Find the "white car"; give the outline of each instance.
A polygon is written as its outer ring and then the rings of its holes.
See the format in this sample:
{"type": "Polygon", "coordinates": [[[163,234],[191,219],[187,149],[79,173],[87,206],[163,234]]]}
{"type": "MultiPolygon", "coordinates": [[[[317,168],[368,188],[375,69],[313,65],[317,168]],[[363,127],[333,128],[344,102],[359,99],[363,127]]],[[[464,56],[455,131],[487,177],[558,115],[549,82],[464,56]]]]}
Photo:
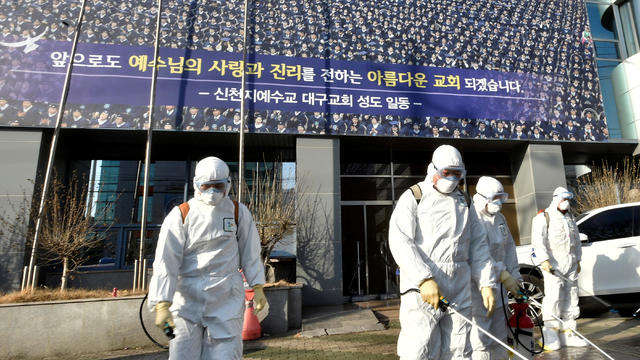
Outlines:
{"type": "MultiPolygon", "coordinates": [[[[636,302],[636,308],[640,303],[640,297],[632,296],[640,292],[640,202],[605,207],[592,210],[584,213],[576,217],[582,243],[582,253],[581,270],[578,281],[580,297],[598,296],[603,297],[609,301],[613,299],[624,303],[628,298],[636,302]]],[[[533,295],[540,302],[543,296],[543,280],[539,268],[534,266],[531,245],[517,247],[518,258],[525,286],[533,295]]]]}

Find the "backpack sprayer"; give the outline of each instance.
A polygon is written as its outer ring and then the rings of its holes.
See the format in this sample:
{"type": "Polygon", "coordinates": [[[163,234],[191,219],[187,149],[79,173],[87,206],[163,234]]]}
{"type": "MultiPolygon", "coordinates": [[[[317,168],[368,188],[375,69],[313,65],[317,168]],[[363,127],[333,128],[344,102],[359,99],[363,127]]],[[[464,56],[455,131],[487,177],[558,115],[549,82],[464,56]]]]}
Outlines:
{"type": "MultiPolygon", "coordinates": [[[[507,320],[509,330],[513,338],[513,345],[515,349],[523,348],[528,352],[534,356],[543,352],[543,349],[536,351],[535,348],[534,337],[533,337],[535,325],[533,321],[528,315],[527,312],[530,305],[525,301],[529,299],[524,295],[520,298],[514,296],[516,303],[510,304],[505,304],[503,288],[502,283],[500,291],[503,311],[504,315],[507,320]],[[506,310],[507,305],[509,305],[513,311],[512,317],[508,317],[506,310]]],[[[544,336],[541,336],[542,348],[544,348],[544,336]]],[[[537,326],[541,329],[541,324],[537,326]]],[[[521,290],[521,294],[525,291],[521,290]]]]}
{"type": "MultiPolygon", "coordinates": [[[[524,360],[528,360],[528,358],[523,355],[513,348],[486,330],[470,319],[460,313],[453,307],[451,305],[448,300],[441,296],[439,300],[439,307],[443,313],[448,310],[473,327],[474,327],[484,334],[486,335],[513,354],[524,360]]],[[[401,293],[401,296],[409,292],[415,292],[420,293],[420,290],[416,288],[411,288],[406,291],[401,293]]]]}

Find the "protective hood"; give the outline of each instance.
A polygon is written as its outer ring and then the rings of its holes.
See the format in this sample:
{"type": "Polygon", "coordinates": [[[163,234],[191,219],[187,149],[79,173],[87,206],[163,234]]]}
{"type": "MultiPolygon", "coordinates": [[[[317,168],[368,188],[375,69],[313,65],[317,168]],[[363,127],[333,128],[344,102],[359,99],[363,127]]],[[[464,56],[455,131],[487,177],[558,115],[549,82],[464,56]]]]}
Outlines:
{"type": "MultiPolygon", "coordinates": [[[[196,166],[194,179],[193,180],[193,184],[195,192],[194,195],[199,200],[202,196],[202,192],[197,184],[210,181],[225,180],[229,180],[229,168],[225,162],[216,157],[207,157],[198,162],[196,166]]],[[[230,188],[228,183],[224,192],[224,196],[228,195],[230,188]]]]}
{"type": "Polygon", "coordinates": [[[452,146],[448,145],[442,145],[435,150],[432,156],[432,161],[429,163],[425,180],[429,183],[433,183],[433,176],[437,173],[437,169],[442,169],[451,167],[464,169],[464,164],[461,155],[457,149],[452,146]]]}
{"type": "Polygon", "coordinates": [[[435,150],[432,157],[432,161],[429,165],[427,178],[426,180],[434,184],[434,186],[441,194],[449,194],[455,190],[465,175],[466,171],[465,171],[461,156],[457,149],[449,145],[442,145],[435,150]],[[434,182],[434,175],[437,174],[438,181],[434,182]],[[448,173],[447,171],[456,171],[454,172],[448,173]],[[455,173],[456,175],[451,175],[455,173]]]}
{"type": "Polygon", "coordinates": [[[433,183],[433,178],[436,173],[436,170],[432,162],[428,165],[427,174],[425,180],[425,181],[429,183],[433,183]]]}
{"type": "Polygon", "coordinates": [[[563,199],[568,198],[572,198],[573,194],[568,190],[564,187],[557,187],[554,191],[552,200],[548,208],[548,209],[552,210],[556,210],[558,206],[558,205],[563,199]]]}
{"type": "Polygon", "coordinates": [[[502,184],[496,179],[492,177],[484,176],[478,180],[476,187],[476,193],[474,196],[474,202],[480,203],[484,207],[487,203],[491,201],[496,194],[504,194],[504,188],[502,184]]]}
{"type": "Polygon", "coordinates": [[[499,210],[501,205],[492,204],[493,210],[487,208],[487,205],[492,202],[496,195],[500,195],[504,196],[503,200],[506,200],[506,195],[502,184],[496,179],[491,177],[483,176],[478,181],[476,188],[476,193],[473,197],[473,202],[475,207],[480,213],[493,216],[499,210]]]}
{"type": "Polygon", "coordinates": [[[455,147],[448,145],[442,145],[435,150],[432,157],[432,163],[436,169],[453,168],[459,168],[464,169],[464,165],[461,154],[455,147]]]}

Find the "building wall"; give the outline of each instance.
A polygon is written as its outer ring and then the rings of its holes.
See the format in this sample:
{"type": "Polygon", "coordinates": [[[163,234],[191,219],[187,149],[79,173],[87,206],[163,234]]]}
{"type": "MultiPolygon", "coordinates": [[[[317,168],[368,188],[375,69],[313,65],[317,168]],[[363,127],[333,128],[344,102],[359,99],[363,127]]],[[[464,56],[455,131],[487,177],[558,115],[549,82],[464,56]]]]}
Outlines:
{"type": "Polygon", "coordinates": [[[551,200],[554,189],[559,186],[566,186],[566,182],[562,149],[560,145],[549,145],[529,144],[521,156],[514,159],[513,165],[514,181],[514,189],[518,221],[520,245],[531,244],[531,221],[538,211],[547,207],[551,200]]]}
{"type": "Polygon", "coordinates": [[[640,131],[640,53],[630,57],[625,60],[613,70],[612,77],[618,116],[622,133],[624,138],[637,139],[637,135],[640,131]]]}
{"type": "MultiPolygon", "coordinates": [[[[0,135],[0,171],[2,175],[2,181],[0,181],[0,216],[17,224],[21,221],[15,219],[20,213],[19,208],[30,205],[34,189],[33,182],[36,178],[43,134],[41,130],[23,131],[1,130],[0,135]]],[[[25,238],[18,233],[10,233],[8,227],[4,226],[0,231],[0,291],[7,291],[19,289],[22,275],[23,256],[25,251],[25,238]]]]}
{"type": "Polygon", "coordinates": [[[303,284],[302,299],[304,306],[315,305],[339,304],[343,302],[340,194],[340,139],[317,139],[304,137],[297,139],[296,150],[296,159],[297,165],[296,174],[298,190],[299,223],[297,225],[297,255],[296,280],[303,284]]]}

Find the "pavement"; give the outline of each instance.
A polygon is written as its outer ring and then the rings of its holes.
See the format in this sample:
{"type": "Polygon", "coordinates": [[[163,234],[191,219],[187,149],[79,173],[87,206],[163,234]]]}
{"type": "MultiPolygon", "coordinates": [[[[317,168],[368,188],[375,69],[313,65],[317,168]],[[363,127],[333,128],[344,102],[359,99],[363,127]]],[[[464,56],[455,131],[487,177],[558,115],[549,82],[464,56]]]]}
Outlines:
{"type": "MultiPolygon", "coordinates": [[[[257,340],[244,342],[244,360],[334,360],[338,359],[355,360],[375,360],[398,359],[396,355],[396,343],[400,328],[398,318],[399,300],[387,300],[352,304],[335,307],[309,308],[303,310],[303,328],[278,337],[265,336],[257,340]],[[377,330],[360,331],[373,325],[377,330]],[[351,329],[358,332],[344,332],[351,329]],[[322,336],[308,336],[317,334],[322,336]]],[[[616,360],[640,359],[640,320],[629,317],[614,316],[609,313],[591,314],[584,318],[578,319],[578,330],[616,360]]],[[[128,360],[159,360],[168,358],[168,351],[150,347],[138,349],[126,349],[98,354],[90,354],[72,357],[78,360],[111,359],[128,360]]],[[[583,360],[608,359],[593,347],[583,348],[564,348],[559,351],[543,353],[534,357],[535,360],[576,359],[583,360]]],[[[66,359],[58,357],[54,359],[66,359]]]]}

